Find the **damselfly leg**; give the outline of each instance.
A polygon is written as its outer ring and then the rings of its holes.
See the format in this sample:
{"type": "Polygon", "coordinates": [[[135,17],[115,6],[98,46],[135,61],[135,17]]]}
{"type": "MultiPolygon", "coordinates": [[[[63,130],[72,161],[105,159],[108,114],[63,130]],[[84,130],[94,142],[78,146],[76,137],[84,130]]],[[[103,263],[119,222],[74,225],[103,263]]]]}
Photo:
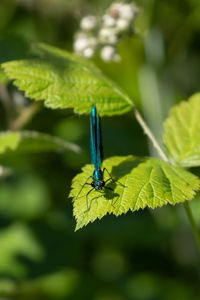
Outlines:
{"type": "Polygon", "coordinates": [[[86,185],[90,185],[91,186],[90,182],[89,184],[88,181],[89,179],[94,177],[90,176],[89,176],[86,181],[82,186],[80,190],[75,199],[76,200],[85,186],[86,185]]]}
{"type": "Polygon", "coordinates": [[[110,181],[114,182],[113,183],[121,185],[123,187],[127,187],[118,181],[119,180],[114,179],[106,168],[104,168],[103,171],[99,171],[102,177],[102,180],[98,180],[94,178],[94,174],[93,176],[89,176],[86,181],[82,186],[78,194],[75,199],[76,200],[82,191],[85,186],[88,185],[92,187],[92,189],[87,192],[86,197],[86,202],[87,208],[86,213],[89,209],[89,205],[88,196],[93,190],[96,190],[100,192],[103,188],[109,190],[111,190],[113,193],[111,204],[111,206],[115,208],[114,203],[114,194],[115,196],[114,189],[112,188],[104,185],[110,181]],[[105,170],[110,177],[104,182],[103,179],[103,177],[105,170]],[[93,181],[90,183],[87,181],[91,178],[93,181]],[[96,184],[99,183],[99,185],[96,184]]]}
{"type": "Polygon", "coordinates": [[[90,189],[86,195],[86,202],[87,208],[86,213],[89,209],[88,200],[88,195],[95,189],[94,186],[91,190],[90,189]]]}
{"type": "Polygon", "coordinates": [[[105,181],[105,184],[111,180],[111,181],[120,185],[123,187],[127,187],[118,181],[119,180],[114,179],[106,168],[103,169],[103,175],[106,170],[107,174],[111,177],[109,178],[105,181]]]}

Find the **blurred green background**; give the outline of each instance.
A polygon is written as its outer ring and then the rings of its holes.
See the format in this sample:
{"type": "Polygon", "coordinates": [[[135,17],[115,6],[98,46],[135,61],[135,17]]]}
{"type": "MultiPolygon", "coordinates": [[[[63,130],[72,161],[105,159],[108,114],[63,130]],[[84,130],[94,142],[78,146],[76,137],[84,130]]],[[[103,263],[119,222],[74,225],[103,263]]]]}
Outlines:
{"type": "MultiPolygon", "coordinates": [[[[193,236],[182,206],[166,207],[154,211],[147,209],[118,217],[108,216],[74,233],[75,223],[72,213],[72,203],[68,196],[72,179],[80,170],[83,165],[90,162],[89,135],[89,117],[75,115],[72,110],[60,110],[54,111],[41,106],[30,122],[24,128],[49,133],[81,145],[82,151],[79,155],[72,152],[29,154],[10,151],[0,157],[0,163],[10,168],[13,172],[8,177],[0,179],[0,299],[34,299],[61,300],[68,299],[121,300],[125,299],[146,300],[169,300],[174,299],[189,300],[200,300],[200,275],[199,256],[193,236]]],[[[118,63],[103,63],[97,55],[95,62],[106,74],[120,85],[133,99],[138,108],[142,111],[149,125],[158,139],[162,137],[162,122],[168,114],[170,107],[199,90],[200,66],[200,0],[138,0],[137,5],[141,9],[135,25],[137,34],[133,37],[128,37],[118,45],[122,60],[118,63]]],[[[71,51],[74,33],[78,30],[80,18],[87,14],[102,14],[112,1],[105,0],[0,0],[0,63],[11,60],[24,58],[30,55],[30,46],[37,42],[44,42],[71,51]]],[[[116,155],[156,155],[134,118],[133,112],[119,117],[102,119],[104,154],[105,158],[116,155]]],[[[9,129],[9,121],[17,117],[27,104],[31,104],[11,83],[7,83],[1,70],[0,73],[0,130],[9,129]]],[[[200,201],[197,196],[191,204],[196,220],[200,226],[200,201]]],[[[199,174],[199,170],[195,168],[194,173],[199,174]]]]}

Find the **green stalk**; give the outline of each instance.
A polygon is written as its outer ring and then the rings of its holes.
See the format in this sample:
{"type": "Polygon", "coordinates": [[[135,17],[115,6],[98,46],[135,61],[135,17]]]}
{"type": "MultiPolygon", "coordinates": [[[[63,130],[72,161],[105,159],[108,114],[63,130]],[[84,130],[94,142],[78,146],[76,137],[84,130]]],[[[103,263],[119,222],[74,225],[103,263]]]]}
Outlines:
{"type": "Polygon", "coordinates": [[[188,203],[188,201],[185,201],[183,205],[184,205],[184,208],[191,225],[193,233],[195,237],[196,241],[199,251],[200,251],[200,236],[198,228],[196,223],[195,222],[191,209],[188,203]]]}

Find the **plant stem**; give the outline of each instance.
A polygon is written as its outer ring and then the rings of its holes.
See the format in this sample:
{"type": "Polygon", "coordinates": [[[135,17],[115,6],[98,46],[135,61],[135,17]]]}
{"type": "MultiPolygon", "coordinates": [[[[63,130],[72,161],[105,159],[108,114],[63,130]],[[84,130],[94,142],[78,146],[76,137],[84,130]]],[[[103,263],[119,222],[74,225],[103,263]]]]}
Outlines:
{"type": "Polygon", "coordinates": [[[23,109],[23,110],[19,117],[10,124],[10,129],[13,130],[18,130],[22,128],[27,123],[28,123],[39,109],[40,108],[40,104],[36,103],[32,103],[31,105],[23,109]]]}
{"type": "Polygon", "coordinates": [[[139,112],[136,108],[134,108],[135,112],[135,115],[137,120],[143,129],[145,134],[148,136],[156,150],[157,150],[160,157],[165,161],[169,162],[169,160],[168,158],[159,144],[156,139],[152,132],[148,126],[139,112]]]}
{"type": "MultiPolygon", "coordinates": [[[[159,155],[163,160],[168,162],[171,163],[169,159],[157,141],[151,130],[148,126],[139,112],[135,107],[135,115],[137,120],[143,129],[145,134],[146,134],[153,144],[153,145],[158,152],[159,155]]],[[[190,223],[192,228],[193,233],[195,237],[196,241],[199,250],[200,252],[200,234],[198,230],[197,224],[196,224],[191,210],[187,201],[187,199],[183,204],[185,210],[190,223]]]]}
{"type": "Polygon", "coordinates": [[[0,87],[0,100],[2,103],[4,107],[6,116],[7,123],[8,127],[10,126],[12,118],[12,103],[10,95],[8,92],[7,87],[3,84],[1,84],[0,87]]]}
{"type": "Polygon", "coordinates": [[[200,238],[199,231],[194,219],[191,209],[188,203],[188,201],[185,201],[183,205],[184,205],[184,210],[185,208],[186,213],[191,225],[193,232],[194,235],[196,240],[197,245],[199,249],[200,252],[200,238]]]}

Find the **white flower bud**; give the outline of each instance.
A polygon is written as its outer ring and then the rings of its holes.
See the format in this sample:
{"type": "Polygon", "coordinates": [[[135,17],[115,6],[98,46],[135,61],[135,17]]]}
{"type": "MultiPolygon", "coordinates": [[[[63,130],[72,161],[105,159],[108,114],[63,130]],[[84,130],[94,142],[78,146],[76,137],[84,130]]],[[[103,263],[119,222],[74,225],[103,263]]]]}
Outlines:
{"type": "Polygon", "coordinates": [[[122,3],[113,3],[110,8],[110,13],[113,18],[118,18],[120,16],[120,12],[121,8],[123,5],[122,3]]]}
{"type": "Polygon", "coordinates": [[[81,20],[80,27],[83,31],[89,31],[95,29],[97,25],[97,20],[95,16],[86,16],[81,20]]]}
{"type": "Polygon", "coordinates": [[[114,3],[115,4],[111,5],[110,12],[111,16],[115,18],[122,18],[130,21],[134,19],[134,18],[138,12],[138,8],[132,5],[132,4],[114,3]]]}
{"type": "Polygon", "coordinates": [[[134,6],[130,4],[124,4],[121,6],[120,13],[120,18],[122,18],[128,21],[129,19],[129,21],[133,20],[136,15],[138,12],[138,11],[137,7],[134,6]]]}
{"type": "Polygon", "coordinates": [[[117,20],[116,26],[119,31],[125,31],[129,28],[130,24],[129,20],[123,19],[122,20],[121,18],[117,20]]]}
{"type": "Polygon", "coordinates": [[[84,49],[88,47],[88,38],[84,37],[79,37],[81,38],[77,38],[74,43],[73,48],[74,46],[74,51],[77,53],[81,53],[84,49]]]}
{"type": "Polygon", "coordinates": [[[109,28],[102,28],[99,32],[99,34],[100,38],[104,39],[108,37],[110,35],[111,31],[109,28]]]}
{"type": "Polygon", "coordinates": [[[93,57],[94,53],[94,49],[90,47],[86,48],[83,52],[83,56],[86,58],[90,58],[93,57]]]}
{"type": "Polygon", "coordinates": [[[111,16],[107,14],[103,16],[103,26],[106,27],[111,27],[115,26],[116,22],[114,18],[111,16]]]}
{"type": "Polygon", "coordinates": [[[112,46],[105,46],[101,49],[101,53],[100,53],[102,60],[106,62],[113,61],[113,60],[115,61],[119,61],[120,59],[119,55],[116,54],[116,49],[112,46]]]}
{"type": "Polygon", "coordinates": [[[99,32],[99,38],[102,43],[116,44],[114,43],[116,43],[118,39],[116,34],[116,30],[115,30],[111,28],[102,28],[99,32]]]}

